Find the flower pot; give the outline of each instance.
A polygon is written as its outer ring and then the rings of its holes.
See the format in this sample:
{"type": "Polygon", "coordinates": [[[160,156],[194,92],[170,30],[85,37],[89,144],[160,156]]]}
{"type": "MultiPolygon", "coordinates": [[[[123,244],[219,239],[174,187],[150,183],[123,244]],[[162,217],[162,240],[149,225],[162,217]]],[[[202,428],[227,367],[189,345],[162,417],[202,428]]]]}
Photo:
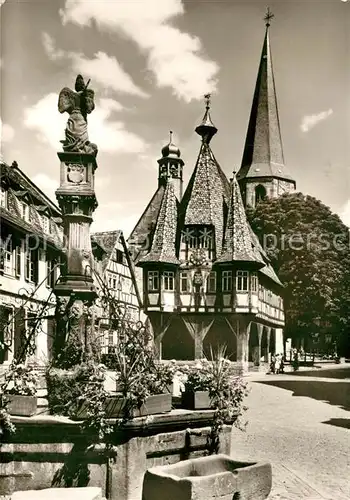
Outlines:
{"type": "Polygon", "coordinates": [[[270,463],[239,462],[226,455],[214,455],[205,457],[181,461],[174,464],[150,468],[146,472],[143,483],[143,500],[161,500],[165,498],[171,499],[192,500],[198,499],[205,500],[230,500],[234,499],[255,500],[263,500],[267,498],[271,490],[272,484],[272,471],[270,463]]]}
{"type": "MultiPolygon", "coordinates": [[[[136,408],[132,410],[132,416],[133,418],[155,414],[164,413],[171,411],[171,393],[166,394],[161,394],[148,396],[145,401],[139,409],[136,408]]],[[[105,409],[107,418],[120,418],[123,416],[123,412],[125,405],[125,398],[117,395],[115,396],[107,397],[105,409]]],[[[86,418],[87,414],[86,404],[83,404],[77,414],[76,418],[86,418]]]]}
{"type": "Polygon", "coordinates": [[[209,391],[190,391],[186,390],[186,391],[182,393],[182,407],[184,408],[193,410],[208,409],[212,408],[211,400],[209,395],[209,391]]]}
{"type": "Polygon", "coordinates": [[[31,416],[37,414],[37,400],[38,400],[37,396],[17,395],[8,395],[9,404],[8,405],[8,410],[11,415],[20,416],[31,416]]]}

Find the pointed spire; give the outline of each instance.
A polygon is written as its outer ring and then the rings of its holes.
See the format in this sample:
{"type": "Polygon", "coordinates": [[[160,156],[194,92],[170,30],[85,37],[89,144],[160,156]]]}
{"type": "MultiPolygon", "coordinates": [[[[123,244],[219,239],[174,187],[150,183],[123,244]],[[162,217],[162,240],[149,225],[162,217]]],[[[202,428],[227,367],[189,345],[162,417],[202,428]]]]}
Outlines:
{"type": "Polygon", "coordinates": [[[261,268],[264,264],[263,260],[254,250],[254,245],[251,234],[251,229],[248,223],[241,195],[235,172],[233,172],[233,177],[231,180],[231,192],[228,215],[225,233],[222,255],[217,259],[216,263],[231,263],[233,262],[254,264],[256,268],[261,268]]]}
{"type": "Polygon", "coordinates": [[[269,37],[269,33],[270,21],[274,16],[268,8],[264,19],[266,26],[265,35],[252,105],[246,139],[241,168],[237,176],[239,180],[248,177],[275,177],[289,180],[293,180],[284,163],[284,158],[279,119],[276,93],[269,37]]]}
{"type": "Polygon", "coordinates": [[[140,259],[139,264],[141,265],[147,263],[161,263],[174,264],[176,265],[180,263],[176,256],[175,241],[176,243],[177,217],[177,202],[174,190],[173,184],[170,180],[166,185],[154,231],[151,248],[147,255],[140,259]]]}
{"type": "Polygon", "coordinates": [[[196,127],[195,131],[202,137],[203,142],[209,144],[212,137],[217,133],[217,129],[213,123],[210,114],[211,94],[207,94],[204,96],[206,104],[206,108],[204,116],[202,121],[200,125],[196,127]]]}

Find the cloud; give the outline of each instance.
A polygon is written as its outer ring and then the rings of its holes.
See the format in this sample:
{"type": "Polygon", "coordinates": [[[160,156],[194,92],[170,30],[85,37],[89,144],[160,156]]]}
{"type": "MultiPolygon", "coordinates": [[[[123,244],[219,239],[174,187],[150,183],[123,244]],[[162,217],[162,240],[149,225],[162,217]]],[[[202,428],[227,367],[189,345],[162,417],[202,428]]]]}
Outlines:
{"type": "Polygon", "coordinates": [[[109,56],[103,52],[97,52],[92,60],[78,54],[71,53],[70,56],[72,60],[74,70],[78,73],[89,75],[90,78],[99,83],[106,88],[110,88],[116,91],[142,97],[147,97],[147,94],[134,83],[132,79],[124,70],[115,57],[109,56]]]}
{"type": "Polygon", "coordinates": [[[305,115],[302,120],[300,127],[303,132],[306,133],[314,127],[320,122],[326,119],[331,115],[333,114],[333,109],[329,109],[326,111],[324,111],[317,114],[309,115],[305,115]]]}
{"type": "Polygon", "coordinates": [[[42,172],[35,174],[32,178],[32,182],[38,186],[51,200],[55,202],[56,197],[55,196],[55,191],[59,186],[57,177],[56,179],[50,177],[46,174],[42,172]]]}
{"type": "MultiPolygon", "coordinates": [[[[126,130],[123,122],[110,119],[111,112],[121,110],[121,104],[111,99],[102,99],[96,102],[96,109],[89,117],[89,136],[91,141],[97,144],[100,151],[111,153],[138,153],[143,151],[148,147],[142,138],[133,133],[126,130]]],[[[38,139],[49,144],[56,150],[61,149],[60,144],[60,140],[64,139],[64,131],[67,120],[67,115],[58,113],[57,109],[58,95],[54,93],[50,93],[42,98],[35,104],[24,111],[24,124],[29,128],[35,131],[38,139]]]]}
{"type": "Polygon", "coordinates": [[[174,17],[185,14],[182,0],[144,0],[140,2],[124,2],[122,8],[119,0],[113,0],[97,2],[87,2],[83,0],[66,0],[65,6],[60,12],[63,23],[71,22],[81,26],[90,26],[94,20],[99,28],[120,33],[134,42],[142,52],[147,55],[148,67],[154,75],[156,83],[159,87],[171,87],[176,96],[188,102],[194,99],[201,98],[204,93],[216,90],[216,75],[219,69],[215,62],[205,58],[201,53],[202,45],[199,38],[188,33],[180,31],[169,23],[174,17]]]}
{"type": "Polygon", "coordinates": [[[88,75],[93,81],[98,83],[104,88],[110,88],[117,92],[125,93],[142,97],[149,97],[146,93],[134,83],[132,79],[115,57],[109,56],[105,53],[100,51],[96,53],[92,59],[87,58],[82,53],[64,51],[57,48],[53,39],[47,32],[42,32],[42,42],[46,53],[52,61],[63,60],[71,60],[72,69],[76,72],[84,75],[88,75]]]}
{"type": "Polygon", "coordinates": [[[0,118],[0,135],[1,143],[5,143],[10,142],[13,140],[15,133],[13,127],[5,123],[3,123],[1,117],[0,118]]]}

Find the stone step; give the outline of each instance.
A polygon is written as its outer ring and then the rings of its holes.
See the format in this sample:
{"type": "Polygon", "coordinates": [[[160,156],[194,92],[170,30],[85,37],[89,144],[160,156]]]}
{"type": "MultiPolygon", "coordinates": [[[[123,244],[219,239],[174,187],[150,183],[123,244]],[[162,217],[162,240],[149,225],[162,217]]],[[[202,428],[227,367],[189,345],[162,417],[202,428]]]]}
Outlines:
{"type": "Polygon", "coordinates": [[[95,487],[82,487],[80,488],[53,488],[40,490],[36,490],[20,491],[16,492],[11,495],[11,500],[103,500],[101,488],[95,487]]]}

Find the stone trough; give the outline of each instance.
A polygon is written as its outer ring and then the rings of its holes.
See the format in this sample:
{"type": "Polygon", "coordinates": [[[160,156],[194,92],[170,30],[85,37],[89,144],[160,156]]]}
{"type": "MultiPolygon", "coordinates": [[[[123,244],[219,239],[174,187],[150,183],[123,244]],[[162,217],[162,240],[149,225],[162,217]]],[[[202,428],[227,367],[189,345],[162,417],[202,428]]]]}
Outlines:
{"type": "Polygon", "coordinates": [[[226,455],[222,454],[186,460],[175,464],[150,468],[146,473],[144,479],[142,500],[191,500],[262,500],[267,498],[271,490],[272,484],[272,472],[271,465],[267,463],[239,462],[226,455]]]}

